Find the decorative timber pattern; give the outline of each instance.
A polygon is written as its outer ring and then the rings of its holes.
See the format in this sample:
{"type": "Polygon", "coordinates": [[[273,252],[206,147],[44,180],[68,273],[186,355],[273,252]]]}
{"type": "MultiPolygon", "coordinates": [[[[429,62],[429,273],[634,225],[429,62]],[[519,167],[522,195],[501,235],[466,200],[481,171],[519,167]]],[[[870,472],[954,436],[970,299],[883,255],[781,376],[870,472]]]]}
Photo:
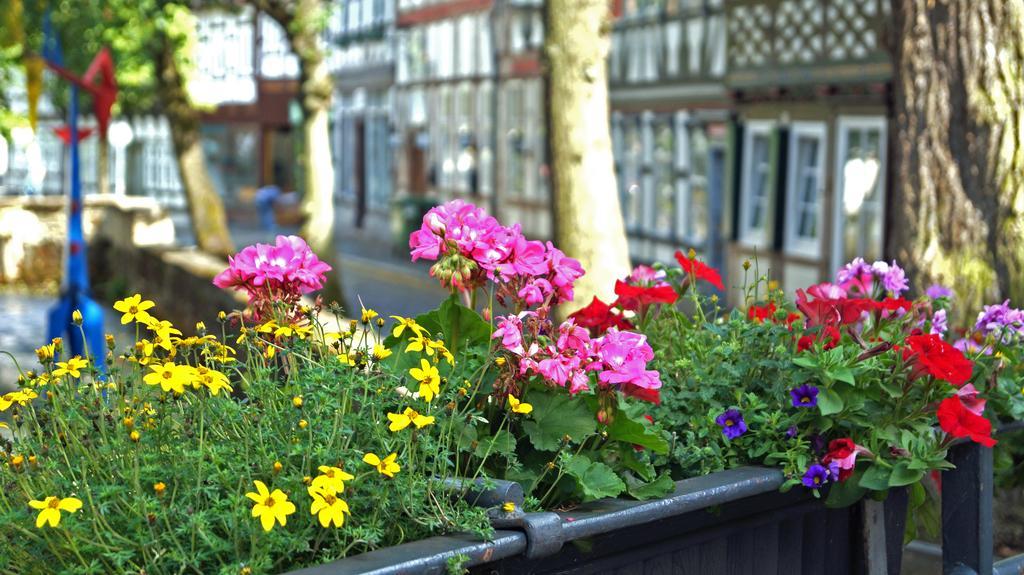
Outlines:
{"type": "Polygon", "coordinates": [[[892,68],[882,40],[889,11],[887,0],[736,0],[728,4],[728,57],[729,83],[735,86],[826,82],[837,83],[846,81],[867,82],[888,77],[892,68]]]}

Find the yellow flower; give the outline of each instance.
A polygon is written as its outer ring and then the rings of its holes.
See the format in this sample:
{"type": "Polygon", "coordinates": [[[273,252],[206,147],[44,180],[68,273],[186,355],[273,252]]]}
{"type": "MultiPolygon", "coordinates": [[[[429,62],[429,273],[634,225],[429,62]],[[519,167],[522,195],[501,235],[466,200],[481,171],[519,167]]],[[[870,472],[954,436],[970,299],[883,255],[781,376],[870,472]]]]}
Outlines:
{"type": "Polygon", "coordinates": [[[298,408],[302,407],[303,403],[303,398],[300,396],[296,396],[292,398],[292,403],[294,407],[298,408]]]}
{"type": "Polygon", "coordinates": [[[287,516],[293,514],[296,509],[295,505],[288,500],[288,496],[277,488],[271,493],[262,481],[257,480],[253,482],[258,492],[249,492],[245,495],[256,503],[252,509],[252,517],[258,517],[264,530],[269,532],[276,522],[285,527],[287,516]]]}
{"type": "Polygon", "coordinates": [[[152,301],[147,300],[143,301],[141,294],[137,294],[116,302],[113,306],[115,310],[123,313],[121,320],[122,325],[127,324],[134,320],[141,323],[148,323],[151,317],[147,310],[151,308],[155,305],[152,301]]]}
{"type": "Polygon", "coordinates": [[[371,320],[378,316],[377,312],[371,309],[361,308],[361,320],[364,324],[368,324],[371,320]]]}
{"type": "Polygon", "coordinates": [[[139,442],[141,438],[141,434],[136,430],[132,430],[129,436],[129,437],[132,442],[137,443],[139,442]]]}
{"type": "Polygon", "coordinates": [[[409,374],[420,383],[419,393],[427,402],[431,402],[434,396],[439,394],[439,386],[440,378],[438,369],[427,360],[421,358],[421,363],[419,368],[410,368],[409,374]]]}
{"type": "Polygon", "coordinates": [[[427,331],[412,318],[406,318],[399,316],[394,315],[389,316],[397,321],[392,330],[392,335],[395,337],[400,337],[405,330],[408,329],[416,336],[421,336],[427,331]]]}
{"type": "Polygon", "coordinates": [[[516,506],[514,502],[510,501],[503,502],[502,508],[503,512],[507,513],[511,513],[515,512],[516,506]]]}
{"type": "Polygon", "coordinates": [[[195,367],[195,373],[196,377],[201,384],[209,389],[210,393],[215,396],[218,395],[221,390],[225,390],[229,393],[233,392],[233,388],[229,385],[227,376],[223,373],[219,371],[207,368],[204,366],[195,367]]]}
{"type": "Polygon", "coordinates": [[[300,419],[302,420],[299,420],[298,425],[300,429],[306,429],[308,425],[308,421],[304,419],[300,419]]]}
{"type": "Polygon", "coordinates": [[[174,335],[181,336],[182,332],[176,328],[167,320],[161,320],[151,317],[146,324],[147,328],[156,334],[154,341],[159,345],[169,351],[171,350],[170,341],[174,335]]]}
{"type": "Polygon", "coordinates": [[[81,377],[80,370],[88,366],[88,361],[76,355],[68,360],[67,362],[57,362],[58,369],[54,370],[53,375],[56,377],[61,377],[67,375],[77,378],[81,377]]]}
{"type": "MultiPolygon", "coordinates": [[[[444,342],[439,340],[433,340],[428,343],[431,349],[439,351],[441,354],[450,365],[454,365],[454,357],[450,352],[445,346],[444,342]]],[[[432,355],[430,352],[428,355],[432,355]]]]}
{"type": "Polygon", "coordinates": [[[20,391],[10,392],[1,396],[0,397],[0,412],[6,411],[8,409],[15,403],[24,406],[30,401],[38,397],[37,393],[31,390],[18,390],[20,391]]]}
{"type": "Polygon", "coordinates": [[[156,495],[160,496],[164,493],[166,489],[166,485],[162,482],[158,482],[153,485],[153,489],[156,495]]]}
{"type": "Polygon", "coordinates": [[[277,327],[274,331],[274,335],[276,338],[285,337],[290,337],[295,334],[295,330],[293,326],[287,325],[289,326],[281,326],[277,327]]]}
{"type": "Polygon", "coordinates": [[[29,506],[40,511],[36,520],[36,527],[41,528],[48,523],[50,527],[56,528],[62,519],[61,512],[76,513],[83,505],[80,499],[72,497],[62,499],[55,496],[49,496],[44,501],[32,500],[29,502],[29,506]]]}
{"type": "Polygon", "coordinates": [[[388,429],[393,432],[399,431],[407,427],[412,423],[417,428],[421,428],[427,425],[434,423],[436,417],[430,416],[423,416],[411,408],[406,408],[403,413],[399,414],[395,413],[388,413],[387,417],[391,422],[388,429]]]}
{"type": "Polygon", "coordinates": [[[55,352],[55,347],[53,343],[39,347],[35,350],[38,358],[41,363],[46,363],[54,358],[55,352]]]}
{"type": "Polygon", "coordinates": [[[355,358],[354,354],[350,355],[346,353],[342,353],[337,356],[339,361],[344,365],[355,366],[356,364],[355,358]]]}
{"type": "Polygon", "coordinates": [[[508,404],[512,412],[522,414],[529,414],[533,408],[531,404],[522,402],[517,398],[509,394],[508,399],[508,404]]]}
{"type": "Polygon", "coordinates": [[[431,346],[431,341],[428,337],[418,334],[410,340],[404,352],[414,351],[426,353],[429,356],[433,356],[435,352],[435,348],[431,346]]]}
{"type": "Polygon", "coordinates": [[[345,501],[337,497],[335,492],[328,489],[321,489],[317,490],[311,490],[313,501],[311,508],[311,514],[317,516],[321,525],[325,528],[329,527],[332,523],[338,528],[342,527],[344,523],[344,514],[350,514],[349,507],[345,501]]]}
{"type": "Polygon", "coordinates": [[[257,332],[262,333],[272,333],[279,327],[275,320],[268,320],[268,321],[260,325],[255,328],[257,332]]]}
{"type": "Polygon", "coordinates": [[[393,352],[379,343],[374,345],[372,353],[374,360],[380,361],[392,355],[393,352]]]}
{"type": "Polygon", "coordinates": [[[311,496],[315,490],[323,489],[332,493],[343,493],[345,488],[344,481],[354,480],[354,476],[337,467],[327,466],[319,466],[318,469],[322,474],[312,480],[309,490],[311,496]]]}
{"type": "Polygon", "coordinates": [[[153,373],[146,374],[143,379],[146,384],[153,385],[160,385],[164,392],[168,392],[173,391],[177,393],[184,393],[184,386],[189,380],[188,373],[187,366],[179,366],[172,362],[166,362],[161,365],[155,365],[149,366],[153,373]]]}
{"type": "Polygon", "coordinates": [[[279,461],[275,461],[273,465],[273,472],[276,473],[280,473],[280,472],[283,468],[283,466],[279,461]]]}
{"type": "Polygon", "coordinates": [[[75,325],[81,326],[83,322],[83,317],[81,311],[76,308],[72,313],[72,320],[75,325]]]}
{"type": "Polygon", "coordinates": [[[366,453],[363,459],[364,462],[376,468],[379,473],[393,479],[395,473],[400,472],[400,467],[395,461],[397,457],[397,453],[392,453],[382,460],[375,453],[366,453]]]}
{"type": "Polygon", "coordinates": [[[328,346],[330,346],[340,341],[343,337],[341,333],[331,331],[333,332],[324,332],[323,337],[323,343],[328,346]]]}

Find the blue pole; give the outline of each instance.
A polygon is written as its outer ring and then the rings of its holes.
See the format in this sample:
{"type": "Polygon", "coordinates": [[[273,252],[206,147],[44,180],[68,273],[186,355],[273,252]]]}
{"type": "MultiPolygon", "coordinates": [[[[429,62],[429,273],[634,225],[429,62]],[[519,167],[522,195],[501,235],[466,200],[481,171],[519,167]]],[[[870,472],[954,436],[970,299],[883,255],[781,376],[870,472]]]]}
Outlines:
{"type": "Polygon", "coordinates": [[[78,110],[78,86],[72,83],[69,115],[71,168],[68,216],[68,238],[66,275],[59,302],[50,310],[49,325],[49,338],[65,336],[70,355],[89,355],[102,374],[106,374],[105,357],[105,342],[103,332],[103,310],[97,303],[88,297],[89,284],[82,214],[83,205],[80,175],[79,134],[77,122],[78,110]],[[72,314],[76,309],[84,316],[81,328],[73,323],[72,314]]]}

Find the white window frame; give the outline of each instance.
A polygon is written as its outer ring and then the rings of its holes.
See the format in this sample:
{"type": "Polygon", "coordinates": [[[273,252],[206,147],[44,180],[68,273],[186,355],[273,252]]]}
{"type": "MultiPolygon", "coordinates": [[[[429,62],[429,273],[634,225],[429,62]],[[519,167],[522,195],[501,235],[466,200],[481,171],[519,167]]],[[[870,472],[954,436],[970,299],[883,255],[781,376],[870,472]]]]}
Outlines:
{"type": "Polygon", "coordinates": [[[878,216],[883,223],[881,243],[884,251],[886,236],[885,226],[887,190],[886,186],[887,154],[887,120],[885,116],[874,115],[872,116],[841,116],[837,117],[835,134],[836,146],[834,155],[835,175],[834,179],[832,242],[832,269],[837,269],[846,262],[843,261],[843,228],[845,220],[843,211],[844,175],[843,164],[848,145],[849,129],[873,129],[879,131],[879,159],[878,180],[876,184],[879,188],[879,207],[878,216]]]}
{"type": "Polygon", "coordinates": [[[825,188],[825,168],[828,157],[826,125],[822,122],[794,122],[790,127],[788,160],[786,184],[786,212],[784,247],[786,252],[811,258],[819,258],[821,254],[821,245],[823,237],[823,199],[825,188]],[[801,180],[798,163],[799,157],[798,142],[800,138],[809,138],[816,139],[819,147],[818,163],[816,169],[817,192],[816,197],[816,237],[812,239],[799,236],[799,212],[797,208],[802,199],[799,197],[801,180]]]}
{"type": "Polygon", "coordinates": [[[754,228],[750,227],[751,206],[751,174],[753,153],[753,141],[755,136],[763,136],[768,139],[769,151],[769,177],[771,173],[771,146],[776,123],[770,120],[752,120],[745,123],[741,178],[740,217],[740,231],[739,238],[741,243],[751,247],[765,247],[769,245],[768,229],[772,216],[773,203],[771,198],[772,182],[768,182],[769,188],[766,192],[763,223],[762,228],[754,228]]]}

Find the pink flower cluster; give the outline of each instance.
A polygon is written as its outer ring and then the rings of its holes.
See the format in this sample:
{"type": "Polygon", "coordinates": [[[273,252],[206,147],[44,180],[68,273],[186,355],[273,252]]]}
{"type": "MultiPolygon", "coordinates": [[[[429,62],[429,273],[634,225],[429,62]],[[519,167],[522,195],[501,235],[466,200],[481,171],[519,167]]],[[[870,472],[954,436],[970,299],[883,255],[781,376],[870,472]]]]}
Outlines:
{"type": "Polygon", "coordinates": [[[598,385],[604,388],[617,388],[624,393],[654,402],[659,400],[657,390],[662,386],[658,371],[647,369],[647,364],[655,357],[645,335],[611,328],[600,338],[591,338],[589,332],[570,319],[560,325],[556,334],[546,337],[537,336],[528,329],[524,332],[524,318],[531,320],[537,317],[533,312],[525,312],[520,316],[512,315],[501,318],[492,337],[501,339],[502,347],[516,356],[519,376],[538,375],[551,384],[568,388],[571,395],[590,389],[590,373],[596,373],[598,385]]]}
{"type": "Polygon", "coordinates": [[[499,285],[498,300],[509,299],[530,306],[544,307],[573,300],[573,283],[585,273],[578,261],[568,257],[550,243],[528,240],[521,232],[519,224],[506,228],[480,208],[460,200],[454,200],[430,210],[424,217],[421,228],[410,234],[411,259],[439,260],[431,269],[431,274],[439,279],[444,286],[470,292],[490,280],[499,285]]]}
{"type": "Polygon", "coordinates": [[[250,304],[265,304],[274,300],[296,302],[301,295],[321,289],[330,266],[318,259],[303,239],[297,236],[282,236],[278,235],[275,245],[259,244],[248,246],[234,256],[229,258],[229,267],[214,278],[213,283],[220,288],[242,290],[248,294],[250,304]]]}

